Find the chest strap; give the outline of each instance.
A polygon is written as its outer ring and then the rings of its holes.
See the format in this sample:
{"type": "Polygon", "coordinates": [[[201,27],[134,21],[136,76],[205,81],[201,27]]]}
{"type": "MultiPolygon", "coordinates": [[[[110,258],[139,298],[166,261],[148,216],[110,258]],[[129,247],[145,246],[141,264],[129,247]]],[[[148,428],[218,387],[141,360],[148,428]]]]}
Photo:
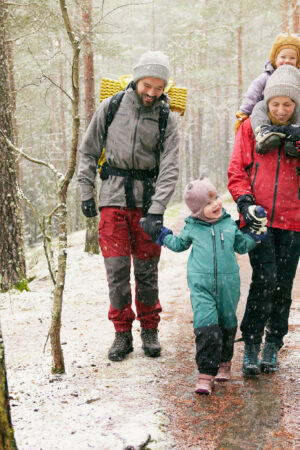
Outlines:
{"type": "Polygon", "coordinates": [[[106,162],[102,166],[100,177],[103,180],[107,180],[110,175],[115,176],[124,177],[124,186],[126,202],[127,209],[136,209],[136,204],[133,191],[133,181],[136,180],[144,181],[143,186],[143,216],[147,216],[146,215],[151,204],[151,198],[154,193],[154,189],[150,180],[155,179],[156,181],[159,171],[159,167],[157,166],[151,170],[131,169],[123,169],[111,166],[106,162]]]}

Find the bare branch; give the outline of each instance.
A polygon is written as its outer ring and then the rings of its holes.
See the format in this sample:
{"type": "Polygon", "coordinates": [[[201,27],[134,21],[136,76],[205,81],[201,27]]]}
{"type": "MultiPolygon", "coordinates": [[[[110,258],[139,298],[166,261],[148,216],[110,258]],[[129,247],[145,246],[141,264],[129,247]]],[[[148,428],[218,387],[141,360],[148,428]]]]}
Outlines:
{"type": "Polygon", "coordinates": [[[23,157],[27,160],[34,163],[45,166],[46,167],[50,170],[51,170],[54,175],[58,178],[61,183],[64,179],[64,175],[56,169],[53,165],[42,160],[37,159],[30,156],[25,153],[24,153],[22,149],[15,146],[8,138],[3,131],[3,130],[0,129],[0,133],[10,148],[15,152],[23,157]]]}
{"type": "Polygon", "coordinates": [[[7,42],[16,42],[21,39],[23,39],[27,37],[31,36],[35,34],[44,27],[44,25],[50,16],[49,15],[44,18],[44,19],[38,27],[30,32],[27,33],[23,35],[17,37],[13,39],[12,38],[8,39],[7,38],[7,42]]]}
{"type": "Polygon", "coordinates": [[[46,79],[52,83],[50,84],[52,84],[59,89],[69,98],[71,102],[73,101],[72,97],[67,93],[65,89],[61,87],[62,86],[56,83],[56,82],[52,80],[52,78],[47,75],[42,71],[42,77],[46,79]]]}
{"type": "Polygon", "coordinates": [[[105,14],[103,16],[104,8],[104,0],[103,1],[101,9],[101,17],[98,22],[95,23],[91,28],[90,33],[94,30],[96,26],[97,26],[107,17],[113,13],[117,10],[125,7],[134,6],[139,6],[148,5],[152,4],[152,2],[136,3],[130,3],[116,7],[111,10],[105,14]]]}
{"type": "Polygon", "coordinates": [[[56,283],[55,278],[53,272],[49,254],[48,251],[48,247],[47,243],[49,239],[47,235],[45,227],[40,220],[38,215],[32,203],[26,196],[23,191],[19,188],[17,190],[18,195],[20,199],[24,200],[27,205],[31,210],[38,225],[39,226],[43,236],[43,243],[44,251],[47,262],[48,268],[52,281],[55,286],[56,283]]]}

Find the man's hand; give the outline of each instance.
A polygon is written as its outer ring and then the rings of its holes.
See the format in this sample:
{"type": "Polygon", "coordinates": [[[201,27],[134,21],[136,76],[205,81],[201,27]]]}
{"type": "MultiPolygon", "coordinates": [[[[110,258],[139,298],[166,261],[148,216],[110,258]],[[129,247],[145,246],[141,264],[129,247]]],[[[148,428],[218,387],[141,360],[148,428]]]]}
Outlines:
{"type": "Polygon", "coordinates": [[[148,214],[142,224],[142,226],[147,234],[149,234],[153,242],[156,242],[162,230],[163,224],[163,215],[161,214],[148,214]]]}
{"type": "Polygon", "coordinates": [[[91,199],[84,201],[82,201],[81,206],[82,211],[84,215],[88,218],[89,218],[97,216],[96,206],[95,203],[94,198],[91,198],[91,199]]]}

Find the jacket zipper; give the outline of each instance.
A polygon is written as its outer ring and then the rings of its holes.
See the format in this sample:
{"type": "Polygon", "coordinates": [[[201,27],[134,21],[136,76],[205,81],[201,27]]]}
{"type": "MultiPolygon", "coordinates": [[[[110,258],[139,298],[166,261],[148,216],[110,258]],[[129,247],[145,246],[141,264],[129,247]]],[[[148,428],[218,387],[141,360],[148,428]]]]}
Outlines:
{"type": "Polygon", "coordinates": [[[298,198],[300,201],[300,167],[298,167],[300,166],[296,167],[297,177],[298,193],[298,198]]]}
{"type": "Polygon", "coordinates": [[[220,234],[221,244],[221,249],[224,250],[224,237],[223,232],[224,231],[220,230],[220,234]]]}
{"type": "Polygon", "coordinates": [[[217,296],[217,260],[216,249],[215,232],[214,228],[212,225],[211,229],[213,245],[214,261],[214,286],[215,296],[217,296]]]}
{"type": "Polygon", "coordinates": [[[134,157],[135,149],[136,139],[138,124],[140,116],[141,110],[141,108],[139,108],[137,117],[135,127],[133,140],[132,153],[132,170],[134,170],[135,169],[134,164],[134,157]]]}
{"type": "Polygon", "coordinates": [[[279,148],[278,151],[277,167],[276,171],[275,184],[274,192],[273,203],[272,212],[270,222],[270,227],[272,227],[275,211],[275,207],[277,195],[278,183],[279,171],[280,167],[281,155],[281,148],[279,148]]]}
{"type": "Polygon", "coordinates": [[[251,185],[251,189],[253,189],[253,188],[256,178],[259,165],[258,161],[257,163],[256,161],[255,167],[255,171],[253,180],[251,185]]]}

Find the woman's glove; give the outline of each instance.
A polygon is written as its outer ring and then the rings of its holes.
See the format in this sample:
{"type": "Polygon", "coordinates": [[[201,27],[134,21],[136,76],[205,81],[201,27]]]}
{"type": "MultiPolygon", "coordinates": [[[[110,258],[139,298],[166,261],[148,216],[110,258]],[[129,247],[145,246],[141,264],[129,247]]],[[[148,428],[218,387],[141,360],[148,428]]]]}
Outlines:
{"type": "Polygon", "coordinates": [[[256,135],[256,141],[257,141],[255,149],[258,154],[266,154],[269,150],[277,148],[281,145],[281,139],[287,137],[282,130],[282,126],[264,125],[259,127],[255,129],[256,135]]]}
{"type": "Polygon", "coordinates": [[[236,118],[238,119],[235,124],[235,134],[236,134],[240,126],[249,116],[240,111],[239,110],[236,114],[236,118]]]}
{"type": "Polygon", "coordinates": [[[296,125],[284,125],[280,127],[285,134],[285,137],[286,135],[284,146],[284,150],[287,156],[295,158],[299,158],[300,156],[300,126],[296,125]]]}
{"type": "Polygon", "coordinates": [[[84,201],[82,201],[81,206],[82,211],[85,216],[89,218],[97,216],[97,214],[95,202],[94,198],[91,198],[91,199],[84,201]]]}
{"type": "Polygon", "coordinates": [[[140,222],[146,233],[150,235],[151,241],[156,242],[162,230],[163,224],[163,214],[148,214],[144,220],[142,219],[140,222]]]}
{"type": "Polygon", "coordinates": [[[253,196],[249,194],[241,195],[237,200],[237,207],[238,211],[243,217],[247,227],[253,233],[261,232],[261,228],[266,226],[267,221],[266,212],[262,207],[254,204],[254,200],[253,196]]]}

